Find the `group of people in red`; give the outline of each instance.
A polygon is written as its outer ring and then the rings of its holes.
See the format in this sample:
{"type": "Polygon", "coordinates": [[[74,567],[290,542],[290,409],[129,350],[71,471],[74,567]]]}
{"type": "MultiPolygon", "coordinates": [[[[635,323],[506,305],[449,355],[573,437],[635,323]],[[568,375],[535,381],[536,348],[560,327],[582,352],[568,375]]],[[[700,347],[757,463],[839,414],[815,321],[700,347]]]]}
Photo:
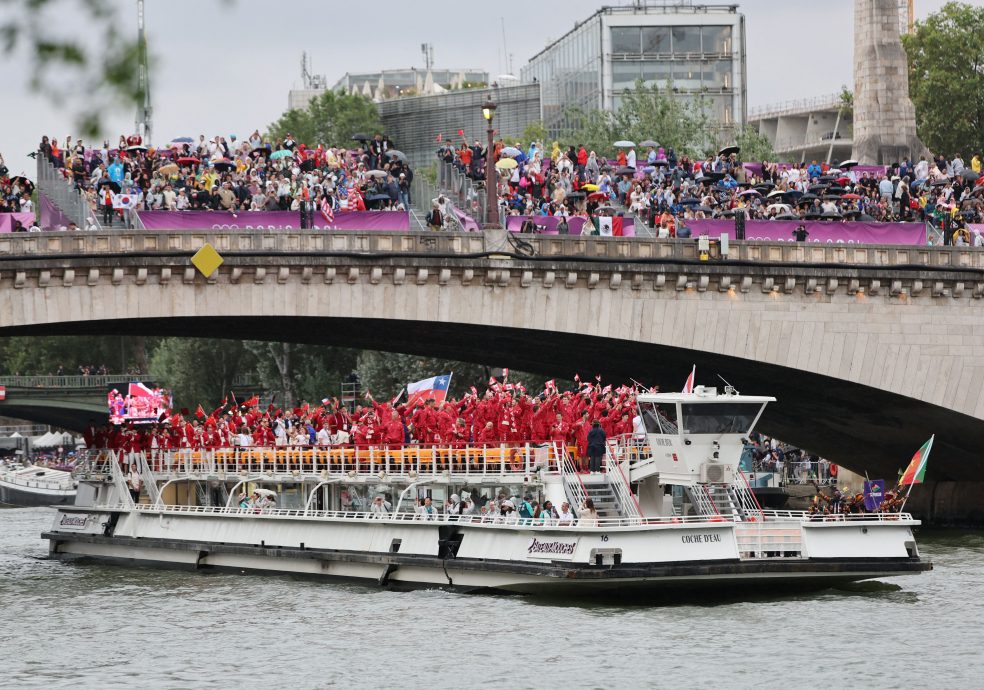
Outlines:
{"type": "Polygon", "coordinates": [[[350,411],[335,398],[327,398],[315,407],[307,403],[286,411],[270,404],[262,408],[256,395],[241,403],[225,400],[209,414],[199,405],[194,415],[185,409],[162,418],[156,425],[90,425],[83,435],[88,447],[135,452],[182,449],[206,450],[241,447],[354,446],[394,446],[414,444],[440,446],[488,445],[554,442],[576,448],[578,457],[587,457],[587,435],[596,419],[608,438],[634,433],[639,424],[634,397],[638,387],[603,385],[599,376],[593,383],[576,380],[576,389],[561,392],[552,379],[538,394],[532,395],[522,385],[490,380],[487,390],[480,392],[474,387],[460,398],[442,400],[415,398],[378,402],[367,392],[365,402],[350,411]]]}

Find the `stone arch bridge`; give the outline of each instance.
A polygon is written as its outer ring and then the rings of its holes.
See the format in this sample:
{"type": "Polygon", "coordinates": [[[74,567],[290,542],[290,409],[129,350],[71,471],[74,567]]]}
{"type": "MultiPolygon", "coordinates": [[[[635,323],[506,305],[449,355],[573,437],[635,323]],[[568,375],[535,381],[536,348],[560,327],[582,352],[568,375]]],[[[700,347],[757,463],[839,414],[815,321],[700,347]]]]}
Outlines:
{"type": "Polygon", "coordinates": [[[700,383],[720,385],[718,374],[743,392],[776,395],[759,428],[861,472],[890,479],[932,432],[938,435],[929,473],[935,482],[913,496],[925,514],[982,520],[979,479],[984,467],[984,253],[969,249],[798,243],[731,242],[727,258],[715,246],[708,261],[698,259],[695,242],[638,239],[537,236],[517,242],[501,232],[454,234],[359,232],[325,234],[282,231],[218,231],[140,232],[8,235],[0,238],[0,335],[129,334],[231,337],[333,344],[497,363],[550,376],[595,375],[678,388],[695,362],[700,383]],[[208,241],[224,256],[223,265],[207,278],[190,265],[190,256],[208,241]]]}

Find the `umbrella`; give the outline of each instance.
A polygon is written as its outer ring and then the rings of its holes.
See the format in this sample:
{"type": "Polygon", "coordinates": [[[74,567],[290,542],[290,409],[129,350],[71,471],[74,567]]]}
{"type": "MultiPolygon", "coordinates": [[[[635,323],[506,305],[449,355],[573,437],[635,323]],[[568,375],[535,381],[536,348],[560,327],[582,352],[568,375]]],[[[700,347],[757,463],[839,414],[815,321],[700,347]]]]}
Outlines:
{"type": "Polygon", "coordinates": [[[813,185],[808,188],[808,191],[813,194],[822,193],[827,187],[827,185],[824,185],[813,185]]]}
{"type": "Polygon", "coordinates": [[[385,155],[389,158],[394,158],[403,162],[406,163],[408,159],[405,153],[395,149],[385,152],[385,155]]]}
{"type": "Polygon", "coordinates": [[[368,135],[360,133],[357,133],[352,135],[351,139],[355,141],[361,141],[363,142],[373,138],[368,135]]]}
{"type": "Polygon", "coordinates": [[[267,497],[276,497],[276,492],[268,489],[259,488],[254,490],[254,493],[267,497]]]}
{"type": "Polygon", "coordinates": [[[582,191],[574,191],[566,195],[566,198],[571,199],[578,199],[585,198],[586,194],[582,191]]]}
{"type": "Polygon", "coordinates": [[[590,201],[598,201],[607,200],[609,196],[605,193],[596,191],[588,195],[587,199],[590,201]]]}
{"type": "Polygon", "coordinates": [[[380,170],[373,170],[363,173],[368,177],[373,177],[383,179],[387,177],[388,173],[384,171],[380,170]]]}
{"type": "Polygon", "coordinates": [[[166,174],[170,174],[179,172],[179,168],[176,164],[172,163],[170,164],[164,165],[159,168],[159,172],[166,174]]]}
{"type": "Polygon", "coordinates": [[[133,146],[128,146],[126,150],[129,152],[147,151],[147,147],[142,145],[131,145],[133,146]]]}
{"type": "Polygon", "coordinates": [[[713,209],[705,205],[700,205],[693,208],[693,211],[696,212],[713,213],[713,209]]]}
{"type": "Polygon", "coordinates": [[[808,220],[817,220],[821,218],[822,214],[815,211],[812,211],[805,214],[804,218],[808,220]]]}
{"type": "Polygon", "coordinates": [[[200,161],[197,157],[185,156],[177,159],[177,163],[183,165],[195,165],[200,163],[200,161]]]}
{"type": "Polygon", "coordinates": [[[620,148],[630,148],[635,147],[634,142],[627,140],[621,140],[614,142],[613,146],[620,148]]]}
{"type": "Polygon", "coordinates": [[[171,140],[172,145],[173,144],[194,143],[194,139],[190,137],[178,137],[171,140]]]}
{"type": "Polygon", "coordinates": [[[775,217],[776,220],[800,220],[799,216],[795,215],[791,213],[784,213],[776,216],[775,217]]]}
{"type": "Polygon", "coordinates": [[[784,192],[785,196],[792,198],[797,198],[803,196],[803,192],[796,190],[788,190],[784,192]]]}
{"type": "Polygon", "coordinates": [[[661,159],[656,159],[653,163],[653,165],[658,166],[667,166],[669,165],[668,161],[664,158],[659,158],[661,159]]]}
{"type": "Polygon", "coordinates": [[[875,218],[870,215],[865,213],[861,213],[856,220],[860,221],[869,222],[874,222],[875,218]]]}
{"type": "Polygon", "coordinates": [[[770,204],[766,209],[767,212],[775,211],[781,213],[791,213],[791,208],[786,204],[779,203],[770,204]]]}
{"type": "Polygon", "coordinates": [[[826,194],[831,195],[839,195],[843,194],[847,191],[844,187],[836,186],[831,186],[826,189],[826,194]]]}
{"type": "Polygon", "coordinates": [[[278,160],[284,158],[291,157],[294,155],[292,151],[286,149],[282,149],[275,152],[270,155],[271,160],[278,160]]]}
{"type": "Polygon", "coordinates": [[[959,176],[968,181],[977,181],[981,175],[968,168],[964,168],[959,175],[959,176]]]}
{"type": "Polygon", "coordinates": [[[740,192],[738,196],[761,196],[761,192],[755,189],[750,189],[740,192]]]}
{"type": "Polygon", "coordinates": [[[640,142],[640,146],[647,147],[655,147],[653,148],[659,147],[659,143],[651,139],[647,139],[640,142]]]}
{"type": "Polygon", "coordinates": [[[121,189],[120,185],[116,182],[111,180],[104,180],[99,183],[99,187],[109,186],[115,193],[120,193],[121,189]]]}
{"type": "Polygon", "coordinates": [[[844,194],[841,198],[845,200],[860,200],[861,196],[857,194],[853,193],[847,193],[849,194],[844,194]]]}
{"type": "Polygon", "coordinates": [[[939,179],[932,182],[930,186],[937,187],[941,187],[946,185],[949,184],[949,180],[943,179],[939,179]]]}
{"type": "Polygon", "coordinates": [[[688,197],[680,200],[678,202],[679,205],[700,205],[700,200],[694,197],[688,197]]]}
{"type": "Polygon", "coordinates": [[[511,158],[503,158],[496,162],[495,167],[500,170],[507,169],[512,169],[518,167],[518,164],[515,159],[511,158]]]}
{"type": "Polygon", "coordinates": [[[29,193],[33,192],[34,187],[34,183],[27,178],[23,176],[17,176],[10,178],[10,183],[16,183],[20,188],[29,192],[29,193]]]}
{"type": "Polygon", "coordinates": [[[649,165],[643,168],[643,172],[647,173],[651,173],[655,171],[657,166],[653,165],[649,165]]]}
{"type": "Polygon", "coordinates": [[[210,162],[212,163],[210,164],[217,169],[221,169],[223,168],[227,170],[231,169],[235,165],[232,161],[226,158],[221,158],[210,162]]]}
{"type": "Polygon", "coordinates": [[[303,161],[300,166],[300,169],[305,172],[309,172],[315,169],[316,165],[316,161],[312,158],[310,158],[303,161]]]}
{"type": "Polygon", "coordinates": [[[843,217],[841,213],[835,211],[833,212],[828,211],[821,214],[820,218],[833,219],[840,219],[843,217]]]}
{"type": "Polygon", "coordinates": [[[173,150],[167,149],[159,149],[155,152],[159,157],[166,158],[172,158],[175,154],[173,150]]]}
{"type": "Polygon", "coordinates": [[[762,182],[755,185],[755,188],[761,190],[773,189],[775,186],[775,184],[771,182],[762,182]]]}
{"type": "Polygon", "coordinates": [[[732,154],[736,154],[740,152],[740,147],[736,145],[730,145],[732,146],[727,146],[721,149],[718,153],[719,156],[728,156],[732,154]]]}
{"type": "Polygon", "coordinates": [[[384,193],[379,193],[377,194],[369,195],[366,199],[366,201],[370,202],[389,201],[390,199],[389,195],[384,193]]]}
{"type": "Polygon", "coordinates": [[[828,175],[823,175],[818,178],[820,182],[829,182],[834,180],[837,176],[833,174],[826,174],[828,175]]]}
{"type": "Polygon", "coordinates": [[[522,151],[514,147],[504,147],[501,152],[502,155],[512,158],[522,155],[522,151]]]}
{"type": "Polygon", "coordinates": [[[853,159],[849,159],[841,162],[837,166],[838,168],[843,169],[849,169],[858,165],[859,165],[859,161],[853,159]]]}
{"type": "Polygon", "coordinates": [[[767,198],[772,198],[785,195],[789,193],[789,192],[782,190],[774,190],[768,193],[767,198]]]}
{"type": "Polygon", "coordinates": [[[601,205],[603,206],[599,206],[594,210],[597,212],[605,211],[609,211],[614,212],[615,208],[609,205],[601,205]]]}
{"type": "Polygon", "coordinates": [[[734,217],[735,213],[734,209],[728,209],[720,214],[719,213],[720,217],[724,217],[729,218],[734,217]]]}
{"type": "Polygon", "coordinates": [[[636,169],[628,166],[624,166],[619,168],[614,173],[619,176],[626,175],[633,175],[636,173],[636,169]]]}
{"type": "Polygon", "coordinates": [[[596,192],[599,188],[597,184],[590,183],[582,185],[581,189],[591,192],[596,192]]]}
{"type": "Polygon", "coordinates": [[[269,149],[265,147],[257,147],[251,151],[251,155],[256,156],[265,156],[270,153],[269,149]]]}
{"type": "Polygon", "coordinates": [[[712,172],[704,174],[704,179],[715,181],[722,180],[726,173],[722,172],[712,172]]]}

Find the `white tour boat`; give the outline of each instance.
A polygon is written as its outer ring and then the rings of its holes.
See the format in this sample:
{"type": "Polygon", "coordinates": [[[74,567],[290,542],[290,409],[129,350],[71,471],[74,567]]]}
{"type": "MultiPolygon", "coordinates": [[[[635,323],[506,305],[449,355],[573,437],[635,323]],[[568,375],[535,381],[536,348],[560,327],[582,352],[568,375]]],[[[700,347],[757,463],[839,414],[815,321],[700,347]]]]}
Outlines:
{"type": "Polygon", "coordinates": [[[76,506],[59,508],[49,533],[50,555],[58,559],[285,573],[359,580],[391,587],[443,587],[456,590],[575,594],[599,591],[660,593],[701,586],[729,594],[745,588],[815,587],[930,570],[931,564],[919,556],[912,529],[920,523],[906,513],[815,516],[803,512],[766,510],[759,506],[738,466],[744,442],[770,399],[698,386],[693,393],[639,394],[637,403],[647,434],[611,440],[600,474],[580,474],[566,448],[556,444],[510,446],[263,448],[92,455],[81,473],[76,506]],[[488,514],[482,508],[506,497],[517,507],[525,500],[580,507],[591,498],[600,516],[564,522],[488,514]],[[143,481],[136,502],[128,488],[132,463],[143,481]],[[464,515],[446,509],[453,496],[466,497],[464,515]],[[241,494],[261,497],[259,502],[241,503],[241,494]],[[427,510],[416,505],[423,497],[430,498],[427,510]]]}
{"type": "Polygon", "coordinates": [[[0,504],[16,506],[39,506],[73,504],[76,498],[76,489],[77,483],[70,472],[42,466],[2,466],[0,470],[0,504]]]}

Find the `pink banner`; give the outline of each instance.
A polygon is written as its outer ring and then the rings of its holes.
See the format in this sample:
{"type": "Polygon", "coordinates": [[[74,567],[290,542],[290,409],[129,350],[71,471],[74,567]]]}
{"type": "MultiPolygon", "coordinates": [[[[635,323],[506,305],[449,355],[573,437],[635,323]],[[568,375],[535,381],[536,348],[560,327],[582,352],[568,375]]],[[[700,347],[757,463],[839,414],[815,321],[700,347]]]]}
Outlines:
{"type": "MultiPolygon", "coordinates": [[[[291,211],[249,211],[236,214],[222,211],[142,211],[138,216],[147,230],[295,230],[300,229],[300,213],[291,211]]],[[[409,213],[401,211],[346,212],[340,211],[335,213],[334,222],[329,225],[319,211],[313,214],[313,229],[324,230],[357,230],[408,231],[410,227],[409,213]]]]}
{"type": "MultiPolygon", "coordinates": [[[[538,226],[538,234],[559,234],[558,227],[562,216],[506,216],[506,229],[513,232],[519,232],[523,222],[530,219],[538,226]]],[[[569,235],[589,234],[594,229],[590,227],[584,230],[586,219],[582,217],[568,217],[569,235]]],[[[623,227],[622,236],[631,237],[635,236],[634,225],[634,218],[623,218],[623,227]]]]}
{"type": "Polygon", "coordinates": [[[12,232],[15,225],[15,221],[20,221],[26,231],[33,223],[35,218],[34,213],[21,213],[0,213],[0,233],[12,232]]]}
{"type": "MultiPolygon", "coordinates": [[[[919,246],[926,245],[926,231],[924,223],[879,223],[857,222],[787,221],[751,220],[745,222],[745,240],[795,241],[793,234],[799,225],[804,225],[809,234],[806,241],[821,243],[864,244],[885,244],[919,246]]],[[[691,230],[694,237],[704,234],[711,236],[719,236],[726,232],[731,239],[735,239],[735,224],[733,220],[690,220],[685,223],[691,230]]]]}
{"type": "Polygon", "coordinates": [[[40,227],[45,230],[54,229],[58,229],[62,226],[67,226],[71,219],[67,216],[43,193],[39,191],[38,196],[40,211],[40,227]]]}

